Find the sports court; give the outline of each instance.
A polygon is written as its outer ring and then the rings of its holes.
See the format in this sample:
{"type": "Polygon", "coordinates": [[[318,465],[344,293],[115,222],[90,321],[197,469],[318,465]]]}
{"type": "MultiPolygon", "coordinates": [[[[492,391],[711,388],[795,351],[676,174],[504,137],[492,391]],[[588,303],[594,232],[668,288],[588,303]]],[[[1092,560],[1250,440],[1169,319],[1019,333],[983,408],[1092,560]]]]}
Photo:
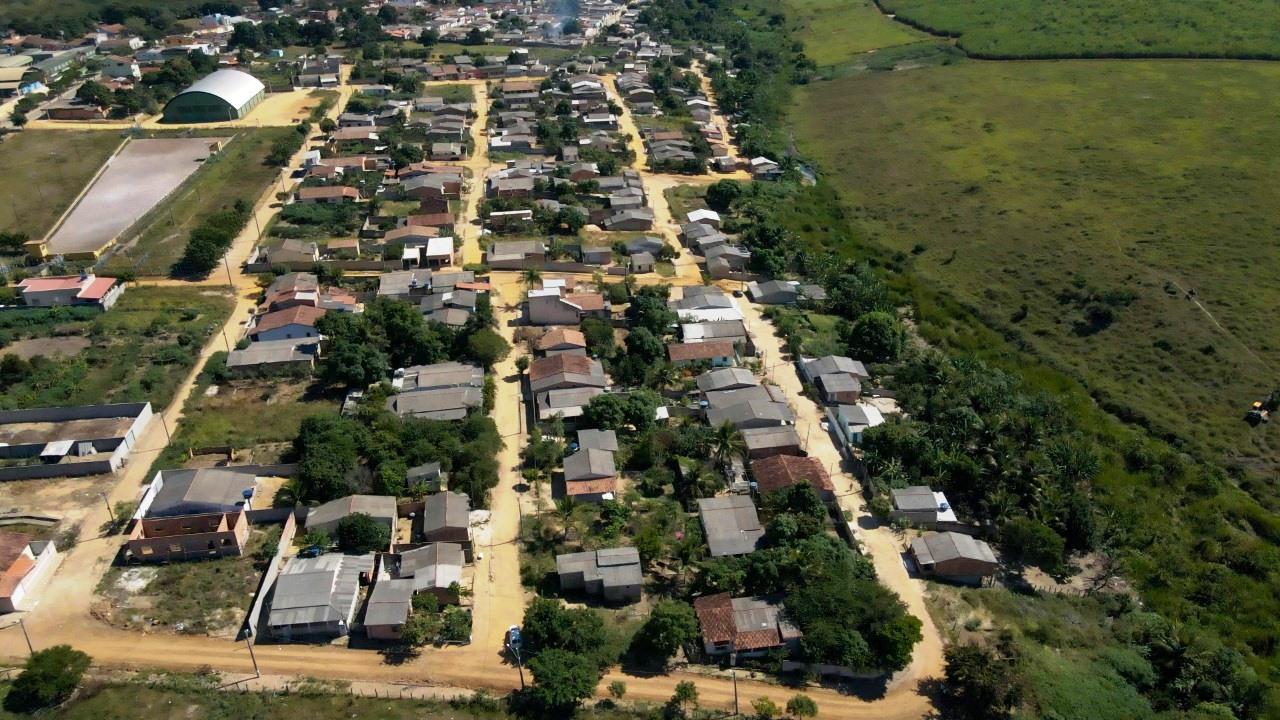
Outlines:
{"type": "Polygon", "coordinates": [[[108,161],[108,167],[98,178],[47,241],[47,254],[62,255],[70,259],[94,258],[123,232],[154,207],[197,170],[209,155],[211,146],[226,138],[186,138],[139,139],[130,141],[118,155],[108,161]]]}

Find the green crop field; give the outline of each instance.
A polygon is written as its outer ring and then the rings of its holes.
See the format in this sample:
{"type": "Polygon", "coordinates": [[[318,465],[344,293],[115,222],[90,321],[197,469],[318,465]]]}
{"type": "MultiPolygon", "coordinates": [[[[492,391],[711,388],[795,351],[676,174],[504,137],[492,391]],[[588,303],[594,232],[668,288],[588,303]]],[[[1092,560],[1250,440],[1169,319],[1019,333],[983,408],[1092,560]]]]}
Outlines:
{"type": "Polygon", "coordinates": [[[0,207],[0,231],[14,231],[24,233],[33,239],[39,239],[49,231],[111,154],[124,140],[117,132],[95,131],[28,130],[8,136],[0,142],[0,207]]]}
{"type": "Polygon", "coordinates": [[[846,61],[857,55],[887,47],[917,42],[929,36],[890,19],[881,14],[870,0],[785,0],[784,4],[789,18],[798,24],[796,35],[804,44],[806,55],[821,67],[846,61]]]}
{"type": "Polygon", "coordinates": [[[184,251],[189,232],[211,214],[230,207],[240,198],[253,205],[280,170],[263,162],[276,141],[295,132],[292,128],[264,128],[239,131],[217,156],[207,162],[173,193],[122,235],[122,240],[105,260],[104,267],[107,272],[133,272],[140,276],[167,275],[184,251]]]}
{"type": "Polygon", "coordinates": [[[1274,271],[1280,259],[1276,155],[1280,150],[1280,99],[1270,90],[1280,78],[1280,66],[1256,63],[1173,61],[1100,61],[1045,63],[967,63],[895,73],[864,73],[802,88],[793,120],[800,145],[842,193],[855,218],[878,243],[911,259],[921,279],[963,301],[1016,342],[1079,378],[1108,410],[1211,457],[1271,470],[1280,460],[1280,427],[1251,428],[1241,420],[1247,405],[1280,384],[1274,271]]]}
{"type": "Polygon", "coordinates": [[[1148,57],[1152,56],[1266,58],[1280,57],[1280,23],[1275,22],[1280,6],[1275,0],[1148,0],[1137,2],[1129,0],[885,0],[883,7],[914,26],[959,37],[959,43],[966,51],[985,57],[1016,58],[1047,57],[1148,57]]]}

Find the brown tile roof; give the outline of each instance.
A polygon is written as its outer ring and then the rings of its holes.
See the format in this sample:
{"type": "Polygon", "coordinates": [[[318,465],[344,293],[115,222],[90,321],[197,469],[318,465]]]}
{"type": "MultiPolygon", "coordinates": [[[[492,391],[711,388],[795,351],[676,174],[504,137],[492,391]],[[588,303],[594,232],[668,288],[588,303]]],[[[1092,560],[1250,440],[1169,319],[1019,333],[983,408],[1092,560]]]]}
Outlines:
{"type": "Polygon", "coordinates": [[[347,186],[317,186],[315,187],[305,187],[298,190],[298,197],[300,200],[315,199],[326,199],[340,197],[344,197],[359,198],[359,192],[355,188],[347,186]]]}
{"type": "Polygon", "coordinates": [[[586,311],[592,311],[603,310],[605,306],[604,296],[599,293],[571,293],[563,296],[563,299],[586,311]]]}
{"type": "Polygon", "coordinates": [[[571,481],[566,481],[566,494],[569,496],[574,496],[586,494],[596,494],[608,492],[616,492],[617,478],[604,478],[600,479],[571,481]]]}
{"type": "Polygon", "coordinates": [[[316,321],[326,313],[325,309],[304,305],[300,305],[272,312],[262,315],[250,334],[255,334],[293,324],[300,324],[314,327],[316,321]]]}
{"type": "Polygon", "coordinates": [[[573,329],[560,328],[551,331],[542,336],[537,343],[538,350],[547,350],[558,346],[565,345],[575,347],[586,348],[586,342],[585,335],[581,332],[573,329]]]}
{"type": "Polygon", "coordinates": [[[440,213],[418,214],[407,216],[407,224],[410,226],[427,226],[431,227],[452,226],[454,223],[454,218],[452,214],[445,212],[440,213]]]}
{"type": "Polygon", "coordinates": [[[789,455],[778,455],[751,462],[751,472],[757,483],[759,491],[763,494],[808,481],[817,491],[834,492],[834,486],[828,473],[821,461],[814,457],[801,457],[789,455]]]}
{"type": "Polygon", "coordinates": [[[672,343],[667,346],[669,359],[673,362],[707,360],[722,357],[731,357],[735,355],[735,351],[732,341],[726,340],[719,340],[695,343],[672,343]]]}
{"type": "Polygon", "coordinates": [[[18,533],[0,531],[0,597],[9,598],[20,582],[34,566],[34,562],[29,558],[25,556],[25,551],[30,542],[30,536],[18,533]]]}
{"type": "Polygon", "coordinates": [[[719,594],[694,598],[693,605],[701,627],[704,640],[710,643],[726,642],[733,641],[737,634],[731,597],[727,592],[719,594]]]}
{"type": "Polygon", "coordinates": [[[560,373],[567,373],[583,375],[591,375],[593,366],[592,360],[586,356],[562,354],[554,356],[536,359],[531,364],[529,370],[529,379],[534,381],[560,373]]]}

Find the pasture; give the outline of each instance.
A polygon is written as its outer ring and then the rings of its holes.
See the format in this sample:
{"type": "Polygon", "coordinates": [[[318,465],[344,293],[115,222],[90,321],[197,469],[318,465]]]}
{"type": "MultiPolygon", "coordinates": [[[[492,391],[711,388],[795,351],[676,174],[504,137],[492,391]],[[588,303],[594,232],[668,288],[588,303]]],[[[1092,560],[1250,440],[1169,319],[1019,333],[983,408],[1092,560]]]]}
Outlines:
{"type": "Polygon", "coordinates": [[[804,43],[805,54],[821,67],[841,63],[865,53],[888,47],[912,43],[928,39],[928,35],[885,17],[870,0],[783,0],[789,19],[797,24],[795,36],[804,43]]]}
{"type": "Polygon", "coordinates": [[[1196,3],[1183,0],[1038,0],[883,0],[882,6],[903,21],[932,32],[958,36],[960,46],[969,53],[988,58],[1103,57],[1191,57],[1280,58],[1280,25],[1275,22],[1277,7],[1274,0],[1204,0],[1196,3]]]}
{"type": "Polygon", "coordinates": [[[1251,428],[1240,420],[1248,404],[1276,387],[1280,356],[1274,307],[1280,295],[1271,276],[1280,258],[1279,184],[1274,183],[1280,132],[1274,122],[1280,101],[1269,89],[1280,79],[1280,67],[1265,64],[1179,61],[967,63],[895,73],[863,73],[800,89],[793,121],[802,151],[819,164],[866,235],[912,266],[920,282],[951,295],[1013,342],[1080,380],[1105,409],[1195,452],[1266,471],[1280,465],[1280,427],[1251,428]]]}
{"type": "Polygon", "coordinates": [[[6,136],[0,143],[0,197],[0,229],[24,233],[33,239],[43,238],[69,207],[109,156],[124,141],[117,132],[44,131],[28,130],[6,136]]]}

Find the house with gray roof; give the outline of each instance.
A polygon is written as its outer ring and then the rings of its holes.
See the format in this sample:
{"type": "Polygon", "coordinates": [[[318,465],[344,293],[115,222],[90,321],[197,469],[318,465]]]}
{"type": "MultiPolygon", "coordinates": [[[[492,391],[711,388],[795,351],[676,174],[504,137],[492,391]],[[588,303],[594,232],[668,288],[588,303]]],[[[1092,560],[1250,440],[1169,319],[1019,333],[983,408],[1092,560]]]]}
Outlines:
{"type": "Polygon", "coordinates": [[[292,557],[276,579],[270,602],[267,623],[269,633],[277,640],[288,641],[299,639],[330,639],[347,635],[354,615],[359,596],[361,574],[371,574],[374,568],[374,555],[361,556],[332,553],[312,558],[292,557]]]}
{"type": "Polygon", "coordinates": [[[994,575],[999,563],[987,542],[956,532],[927,533],[911,542],[911,551],[921,574],[967,584],[981,584],[994,575]]]}
{"type": "Polygon", "coordinates": [[[934,491],[926,486],[909,486],[911,487],[891,489],[890,493],[893,506],[891,517],[907,520],[915,525],[932,529],[940,523],[957,523],[957,517],[942,491],[934,491]]]}
{"type": "Polygon", "coordinates": [[[397,514],[396,498],[389,496],[356,494],[340,498],[310,509],[306,518],[306,530],[324,532],[332,536],[343,519],[355,514],[366,514],[386,527],[393,538],[396,524],[397,514]]]}
{"type": "MultiPolygon", "coordinates": [[[[794,415],[786,404],[758,398],[721,407],[710,407],[707,411],[708,424],[715,428],[728,423],[740,430],[778,427],[793,424],[795,420],[794,415]]],[[[727,392],[744,392],[743,390],[727,392]]]]}
{"type": "Polygon", "coordinates": [[[406,484],[411,487],[417,485],[425,485],[429,492],[438,492],[447,488],[447,474],[442,469],[441,462],[430,462],[407,469],[406,474],[406,484]]]}
{"type": "Polygon", "coordinates": [[[256,470],[237,468],[202,468],[190,469],[164,470],[157,473],[138,511],[138,517],[157,518],[216,513],[236,512],[242,509],[251,509],[251,500],[256,484],[256,470]]]}
{"type": "Polygon", "coordinates": [[[619,447],[615,431],[611,430],[589,429],[584,429],[577,432],[578,445],[580,449],[594,449],[617,453],[619,447]]]}
{"type": "Polygon", "coordinates": [[[759,383],[751,371],[746,368],[735,367],[717,369],[706,372],[696,378],[697,387],[700,391],[707,393],[756,387],[759,383]]]}
{"type": "Polygon", "coordinates": [[[801,441],[794,425],[741,429],[740,433],[746,446],[749,458],[756,459],[769,457],[780,454],[802,455],[801,441]]]}
{"type": "Polygon", "coordinates": [[[748,554],[759,548],[766,532],[760,523],[755,505],[748,495],[730,495],[722,497],[698,499],[698,510],[712,558],[748,554]]]}
{"type": "Polygon", "coordinates": [[[363,624],[367,635],[370,639],[392,641],[401,640],[403,627],[407,620],[412,609],[413,581],[409,579],[394,579],[386,578],[375,583],[368,599],[363,624]]]}
{"type": "Polygon", "coordinates": [[[236,349],[229,352],[226,359],[226,367],[231,375],[237,377],[286,373],[293,372],[305,373],[311,370],[319,353],[319,338],[309,338],[307,339],[290,339],[268,340],[251,343],[244,349],[236,349]]]}
{"type": "Polygon", "coordinates": [[[424,502],[421,525],[423,540],[432,543],[457,543],[469,552],[471,545],[471,538],[469,526],[470,503],[467,495],[447,491],[428,496],[424,502]]]}
{"type": "Polygon", "coordinates": [[[459,600],[458,589],[462,582],[466,556],[462,545],[458,543],[434,542],[400,554],[393,562],[396,577],[411,581],[413,593],[427,593],[435,596],[441,604],[457,604],[459,600]]]}
{"type": "Polygon", "coordinates": [[[617,473],[613,451],[593,448],[581,448],[575,453],[565,458],[563,462],[566,496],[585,502],[601,502],[616,496],[617,486],[617,473]]]}
{"type": "Polygon", "coordinates": [[[772,280],[764,282],[758,282],[754,281],[747,283],[747,293],[751,300],[757,303],[769,305],[781,305],[794,304],[799,296],[799,291],[796,283],[782,280],[772,280]]]}
{"type": "Polygon", "coordinates": [[[601,596],[608,602],[622,603],[637,602],[641,596],[642,574],[639,554],[635,547],[622,547],[556,555],[556,566],[562,590],[581,590],[588,594],[601,596]]]}
{"type": "Polygon", "coordinates": [[[467,386],[461,387],[439,388],[398,393],[389,398],[386,403],[386,408],[402,417],[411,417],[430,420],[464,420],[472,409],[481,407],[483,400],[481,388],[467,386]]]}
{"type": "Polygon", "coordinates": [[[412,366],[398,371],[392,384],[395,389],[404,392],[445,388],[471,387],[480,388],[484,383],[484,370],[477,365],[452,361],[427,365],[412,366]]]}

